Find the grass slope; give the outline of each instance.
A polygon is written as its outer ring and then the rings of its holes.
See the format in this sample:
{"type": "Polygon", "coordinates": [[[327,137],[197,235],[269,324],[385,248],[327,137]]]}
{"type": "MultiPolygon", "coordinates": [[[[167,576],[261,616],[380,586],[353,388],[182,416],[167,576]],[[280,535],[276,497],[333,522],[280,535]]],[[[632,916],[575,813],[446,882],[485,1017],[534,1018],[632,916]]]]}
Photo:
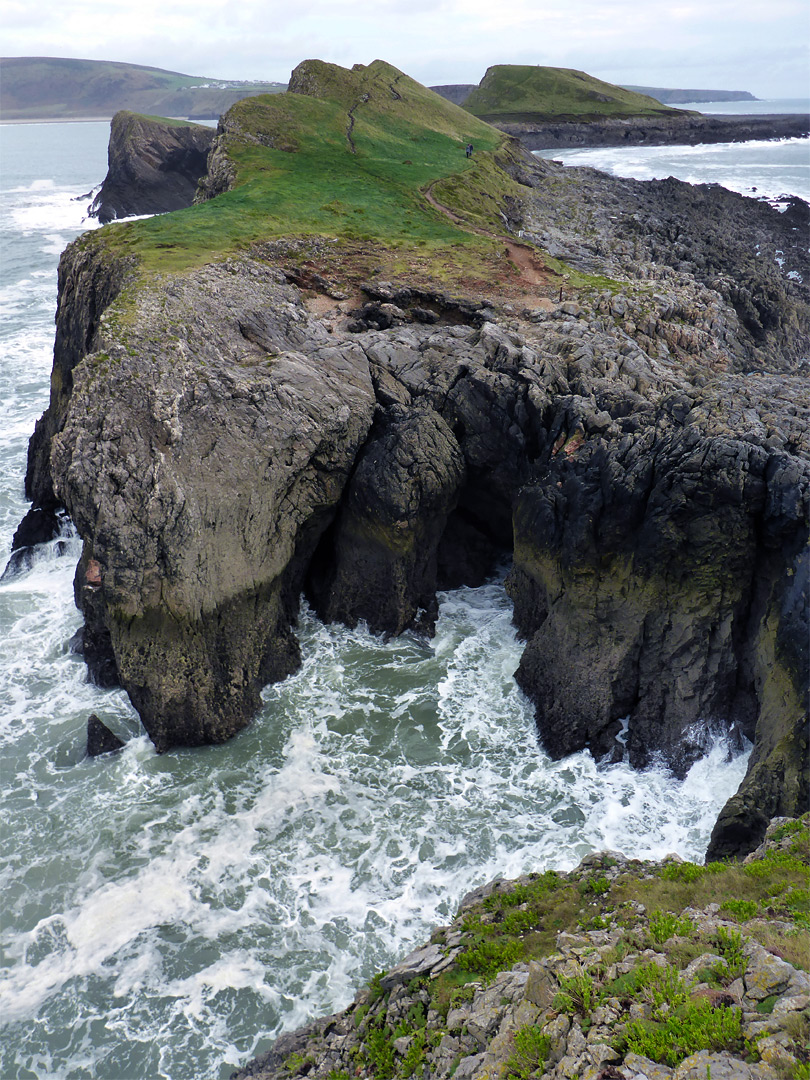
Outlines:
{"type": "Polygon", "coordinates": [[[32,118],[41,119],[70,119],[90,116],[107,117],[122,109],[150,115],[195,116],[217,116],[245,95],[278,92],[284,88],[279,83],[253,84],[224,89],[220,85],[221,81],[132,64],[64,58],[34,57],[16,57],[0,59],[0,115],[3,120],[32,118]]]}
{"type": "Polygon", "coordinates": [[[545,119],[568,120],[593,120],[613,117],[683,115],[683,111],[670,109],[654,99],[599,80],[579,70],[539,66],[497,65],[488,69],[480,84],[465,100],[464,109],[492,121],[530,122],[545,119]]]}
{"type": "Polygon", "coordinates": [[[179,269],[242,249],[257,241],[289,236],[324,237],[364,243],[438,258],[451,250],[456,263],[466,249],[471,259],[494,246],[493,241],[459,227],[428,203],[422,191],[431,185],[437,197],[475,224],[498,231],[503,227],[498,214],[501,198],[516,186],[494,162],[494,152],[504,146],[505,136],[381,61],[349,70],[317,61],[304,61],[293,74],[294,92],[242,100],[224,117],[223,147],[237,174],[233,189],[192,208],[142,221],[108,226],[99,238],[119,254],[135,254],[146,270],[179,269]],[[477,151],[466,159],[464,146],[472,141],[477,151]]]}

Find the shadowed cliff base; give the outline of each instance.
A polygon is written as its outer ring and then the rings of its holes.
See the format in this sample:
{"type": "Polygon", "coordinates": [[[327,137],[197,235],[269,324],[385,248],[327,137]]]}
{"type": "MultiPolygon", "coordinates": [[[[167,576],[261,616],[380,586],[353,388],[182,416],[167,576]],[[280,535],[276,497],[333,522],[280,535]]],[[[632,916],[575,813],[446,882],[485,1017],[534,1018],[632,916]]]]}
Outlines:
{"type": "Polygon", "coordinates": [[[657,755],[681,775],[716,731],[756,741],[754,765],[715,847],[743,852],[755,844],[772,814],[794,812],[808,796],[803,694],[806,683],[804,576],[810,465],[808,387],[802,361],[808,350],[807,257],[801,238],[808,207],[796,199],[784,214],[721,189],[619,180],[534,160],[512,142],[380,62],[352,71],[308,61],[293,73],[291,94],[240,104],[221,123],[197,207],[147,221],[108,227],[75,242],[62,257],[52,402],[32,439],[27,484],[34,504],[66,506],[86,544],[75,586],[97,662],[113,666],[158,748],[222,741],[250,721],[263,683],[285,676],[299,662],[293,624],[302,588],[326,619],[363,620],[380,632],[431,631],[439,583],[477,583],[500,552],[515,546],[509,589],[526,646],[519,681],[535,703],[541,740],[555,757],[585,747],[602,758],[626,722],[631,761],[643,768],[657,755]]]}

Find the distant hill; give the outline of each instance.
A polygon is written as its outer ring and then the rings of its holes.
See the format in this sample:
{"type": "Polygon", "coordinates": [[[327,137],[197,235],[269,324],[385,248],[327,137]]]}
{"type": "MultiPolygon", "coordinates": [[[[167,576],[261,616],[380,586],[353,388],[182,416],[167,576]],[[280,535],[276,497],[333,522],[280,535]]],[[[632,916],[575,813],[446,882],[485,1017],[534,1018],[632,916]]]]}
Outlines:
{"type": "Polygon", "coordinates": [[[490,122],[530,122],[547,119],[570,120],[591,120],[620,117],[659,116],[673,111],[655,99],[602,81],[575,69],[535,66],[497,65],[489,68],[481,82],[464,100],[463,107],[477,116],[490,122]]]}
{"type": "Polygon", "coordinates": [[[664,104],[673,104],[714,102],[723,101],[752,101],[759,100],[748,91],[707,90],[691,89],[673,89],[623,85],[622,89],[649,96],[664,104]]]}
{"type": "Polygon", "coordinates": [[[445,85],[431,86],[428,88],[440,96],[457,105],[463,105],[466,99],[473,90],[476,89],[476,84],[443,84],[445,85]]]}
{"type": "Polygon", "coordinates": [[[275,82],[263,83],[219,80],[126,63],[45,57],[14,57],[0,59],[0,120],[108,118],[123,109],[142,114],[203,119],[217,118],[239,99],[258,94],[284,91],[285,84],[275,82]]]}

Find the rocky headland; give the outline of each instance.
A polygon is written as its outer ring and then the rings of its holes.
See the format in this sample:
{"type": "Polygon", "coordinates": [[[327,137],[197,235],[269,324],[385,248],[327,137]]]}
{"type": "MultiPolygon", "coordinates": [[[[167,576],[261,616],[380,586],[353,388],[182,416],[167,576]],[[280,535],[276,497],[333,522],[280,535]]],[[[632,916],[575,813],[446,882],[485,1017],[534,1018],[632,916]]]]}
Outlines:
{"type": "Polygon", "coordinates": [[[562,149],[597,147],[691,145],[791,138],[807,138],[810,133],[810,117],[806,114],[758,115],[706,115],[683,114],[670,117],[633,117],[588,121],[544,119],[504,120],[492,118],[493,125],[519,139],[529,150],[562,149]]]}
{"type": "MultiPolygon", "coordinates": [[[[157,749],[221,742],[250,722],[263,684],[292,672],[300,660],[294,620],[302,591],[323,617],[389,634],[433,630],[437,589],[482,581],[505,552],[514,558],[507,586],[526,648],[516,677],[536,706],[540,741],[555,758],[587,746],[601,760],[626,752],[638,768],[660,759],[681,776],[717,734],[754,743],[748,776],[714,829],[710,857],[744,854],[760,841],[772,816],[800,813],[807,801],[808,539],[810,420],[807,205],[794,199],[783,212],[718,188],[622,180],[542,161],[379,62],[350,72],[308,61],[293,73],[290,94],[235,107],[221,122],[195,208],[211,242],[255,210],[257,160],[263,174],[304,161],[311,115],[321,116],[317,161],[347,169],[381,143],[379,115],[408,133],[397,161],[421,138],[450,149],[476,141],[473,169],[425,181],[400,216],[456,237],[431,257],[405,233],[388,243],[349,230],[329,236],[282,228],[214,256],[194,247],[200,233],[165,218],[88,233],[61,258],[52,399],[32,438],[26,482],[35,523],[65,507],[85,543],[74,586],[85,621],[83,648],[92,678],[125,687],[157,749]]],[[[349,205],[332,197],[331,212],[345,222],[349,205]]]]}
{"type": "Polygon", "coordinates": [[[216,134],[214,129],[194,124],[185,124],[119,111],[112,119],[108,155],[108,172],[88,212],[104,224],[116,219],[136,215],[164,213],[191,205],[199,180],[207,172],[207,157],[216,134]]]}

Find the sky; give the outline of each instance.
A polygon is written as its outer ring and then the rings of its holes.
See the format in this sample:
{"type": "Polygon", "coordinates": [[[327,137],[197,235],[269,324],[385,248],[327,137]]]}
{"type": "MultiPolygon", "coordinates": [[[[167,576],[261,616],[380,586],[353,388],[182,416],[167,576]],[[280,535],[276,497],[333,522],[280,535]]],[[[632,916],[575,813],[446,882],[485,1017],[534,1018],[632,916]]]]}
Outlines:
{"type": "Polygon", "coordinates": [[[213,78],[287,81],[291,70],[303,59],[316,58],[346,66],[382,58],[424,84],[477,83],[491,64],[534,64],[576,68],[613,83],[697,89],[747,90],[759,97],[807,97],[810,8],[806,0],[510,0],[377,0],[369,6],[346,0],[202,0],[44,0],[4,0],[0,26],[0,48],[5,56],[57,56],[136,63],[213,78]]]}

